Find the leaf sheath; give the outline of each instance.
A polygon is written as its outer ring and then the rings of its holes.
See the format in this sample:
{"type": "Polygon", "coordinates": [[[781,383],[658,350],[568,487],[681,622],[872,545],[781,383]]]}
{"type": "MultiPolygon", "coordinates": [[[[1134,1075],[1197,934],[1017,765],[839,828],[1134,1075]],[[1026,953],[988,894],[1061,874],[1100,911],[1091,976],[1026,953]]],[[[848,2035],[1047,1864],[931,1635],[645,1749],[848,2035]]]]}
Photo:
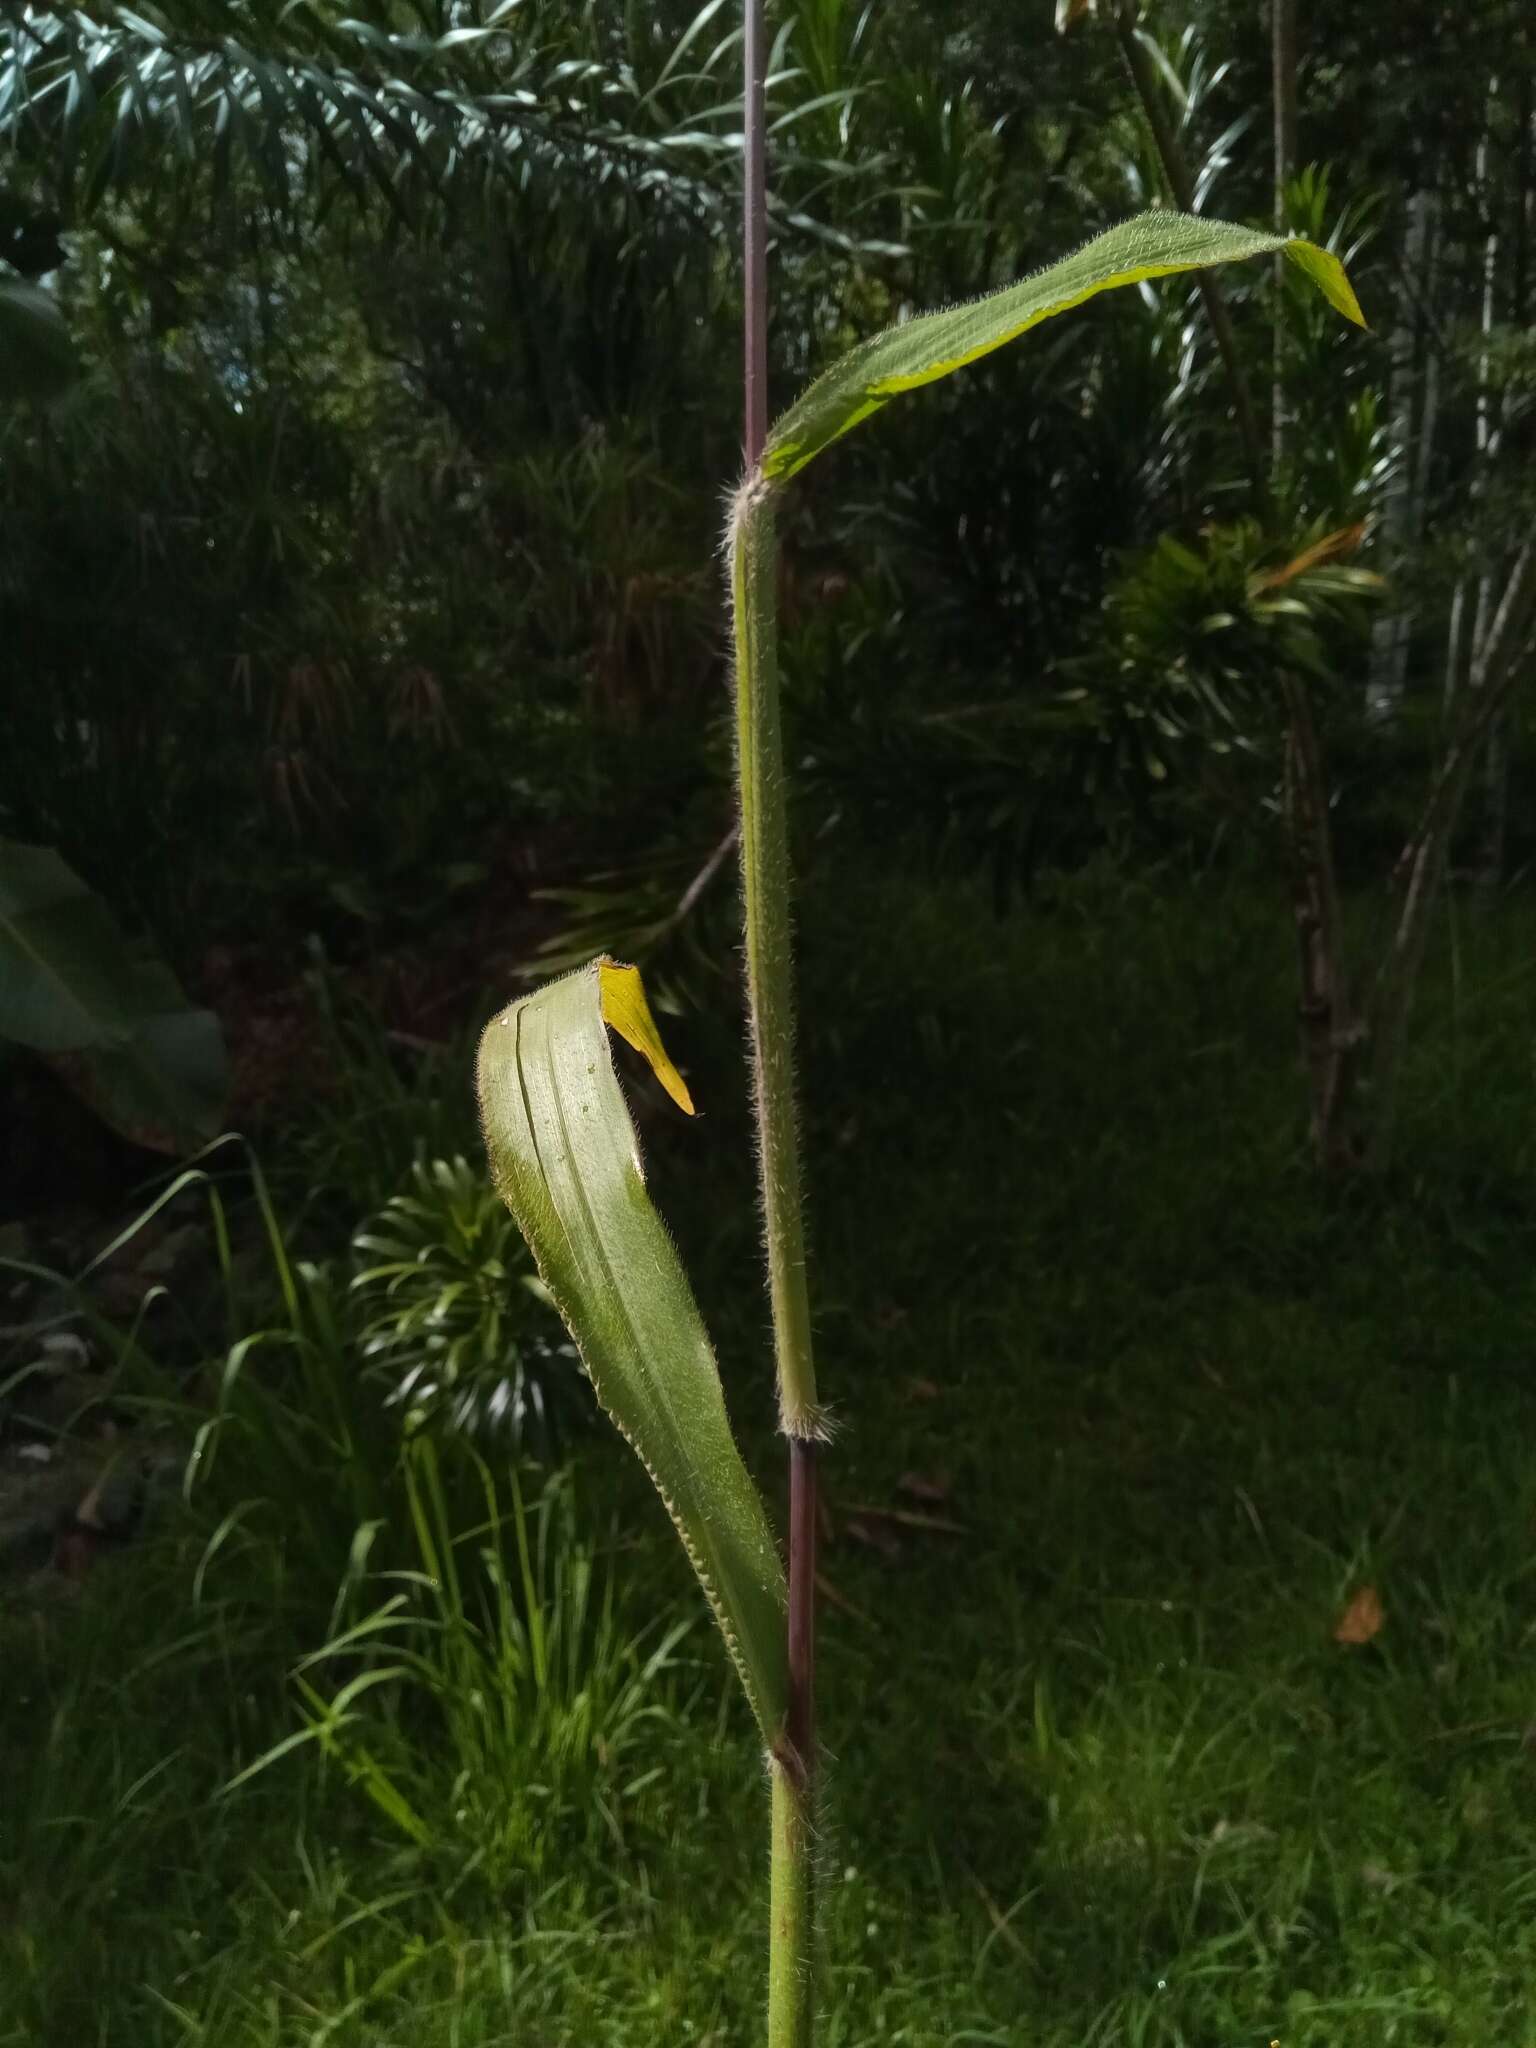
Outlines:
{"type": "Polygon", "coordinates": [[[806,1276],[798,1137],[794,1099],[794,1023],[789,903],[790,881],[778,680],[774,491],[759,480],[745,485],[736,500],[729,543],[736,664],[737,758],[741,827],[748,1003],[763,1205],[782,1428],[790,1437],[814,1437],[820,1433],[806,1276]]]}

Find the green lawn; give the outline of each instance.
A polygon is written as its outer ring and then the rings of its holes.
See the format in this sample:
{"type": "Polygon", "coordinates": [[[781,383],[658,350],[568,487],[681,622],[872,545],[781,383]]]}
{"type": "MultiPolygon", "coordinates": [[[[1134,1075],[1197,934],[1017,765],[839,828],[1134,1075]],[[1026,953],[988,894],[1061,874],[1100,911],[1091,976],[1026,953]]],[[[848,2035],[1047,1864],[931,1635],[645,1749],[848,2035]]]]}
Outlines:
{"type": "MultiPolygon", "coordinates": [[[[1520,903],[1456,931],[1423,1003],[1398,1173],[1390,1189],[1327,1195],[1302,1157],[1284,904],[1249,886],[1088,881],[1002,925],[965,892],[829,875],[803,905],[804,1081],[823,1386],[838,1408],[822,1661],[826,2048],[1086,2048],[1536,2044],[1536,1229],[1533,919],[1520,903]],[[1364,1647],[1332,1639],[1342,1609],[1363,1585],[1379,1589],[1385,1623],[1364,1647]],[[869,1508],[933,1513],[962,1534],[881,1520],[869,1508]],[[913,1473],[948,1487],[927,1507],[900,1484],[913,1473]],[[898,1555],[853,1539],[850,1528],[898,1533],[898,1555]]],[[[326,1637],[327,1615],[289,1592],[280,1502],[251,1515],[191,1588],[217,1516],[195,1502],[64,1600],[15,1589],[0,1644],[5,1785],[0,1822],[0,2045],[237,2048],[640,2048],[748,2043],[761,2032],[766,1850],[760,1762],[663,1516],[620,1446],[596,1436],[576,1456],[577,1516],[617,1602],[609,1627],[582,1624],[565,1676],[454,1712],[409,1690],[362,1700],[374,1760],[409,1797],[416,1841],[364,1795],[356,1746],[305,1744],[222,1797],[228,1778],[299,1725],[287,1668],[326,1637]],[[658,1626],[695,1624],[653,1671],[658,1626]]],[[[669,1027],[707,1114],[695,1127],[650,1125],[654,1188],[697,1278],[753,1465],[776,1470],[739,1062],[726,1025],[695,1017],[669,1027]]],[[[339,1580],[346,1551],[303,1564],[339,1580]]]]}

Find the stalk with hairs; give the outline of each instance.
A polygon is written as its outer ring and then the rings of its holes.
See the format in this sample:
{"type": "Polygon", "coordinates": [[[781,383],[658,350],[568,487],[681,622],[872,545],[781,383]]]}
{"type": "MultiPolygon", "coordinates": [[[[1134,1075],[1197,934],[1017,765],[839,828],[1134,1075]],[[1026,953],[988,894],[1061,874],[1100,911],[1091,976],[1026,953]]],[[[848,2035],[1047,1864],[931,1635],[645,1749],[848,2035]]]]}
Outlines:
{"type": "Polygon", "coordinates": [[[812,1843],[816,1789],[813,1610],[818,1452],[824,1433],[812,1352],[793,1080],[794,1011],[789,932],[790,871],[776,635],[776,506],[790,480],[852,428],[901,394],[936,381],[1106,289],[1277,253],[1296,263],[1344,315],[1364,324],[1338,258],[1310,243],[1171,212],[1151,213],[1098,236],[1061,262],[977,302],[912,318],[853,349],[769,427],[766,397],[767,227],[761,0],[745,0],[746,475],[733,499],[727,541],[734,643],[747,995],[761,1193],[781,1421],[789,1456],[788,1576],[765,1511],[731,1434],[714,1354],[675,1248],[647,1193],[638,1145],[609,1051],[610,1030],[639,1050],[679,1108],[692,1115],[691,1095],[661,1042],[636,969],[603,957],[515,1002],[487,1027],[478,1059],[482,1119],[496,1183],[522,1228],[604,1408],[643,1461],[675,1524],[716,1618],[757,1723],[771,1779],[768,2048],[812,2048],[817,1977],[812,1843]]]}

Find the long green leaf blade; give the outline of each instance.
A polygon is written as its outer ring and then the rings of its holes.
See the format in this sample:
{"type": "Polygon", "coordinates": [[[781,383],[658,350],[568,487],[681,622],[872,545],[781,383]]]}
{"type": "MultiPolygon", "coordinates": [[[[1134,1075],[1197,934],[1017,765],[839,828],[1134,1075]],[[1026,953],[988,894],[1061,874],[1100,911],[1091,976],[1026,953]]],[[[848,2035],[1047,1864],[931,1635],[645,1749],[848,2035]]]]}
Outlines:
{"type": "Polygon", "coordinates": [[[837,439],[897,395],[935,381],[997,349],[1033,327],[1109,289],[1281,251],[1298,264],[1338,310],[1360,325],[1366,324],[1338,257],[1308,242],[1169,211],[1159,211],[1119,224],[1052,266],[980,300],[918,316],[857,346],[808,388],[772,428],[763,457],[762,474],[774,480],[790,477],[837,439]]]}
{"type": "Polygon", "coordinates": [[[691,1109],[686,1089],[661,1046],[636,970],[602,958],[510,1005],[486,1028],[477,1064],[481,1110],[496,1185],[523,1230],[545,1282],[581,1353],[600,1402],[640,1457],[668,1508],[721,1628],[766,1742],[777,1740],[785,1711],[785,1590],[781,1561],[762,1505],[731,1435],[713,1351],[674,1246],[646,1191],[636,1136],[616,1075],[607,1034],[610,1027],[638,1047],[680,1106],[691,1109]]]}
{"type": "Polygon", "coordinates": [[[112,1126],[146,1147],[172,1152],[208,1140],[219,1130],[228,1088],[228,1066],[220,1024],[212,1012],[191,1008],[167,964],[129,942],[106,903],[51,849],[0,839],[0,1039],[28,1047],[52,1062],[68,1083],[112,1126]]]}

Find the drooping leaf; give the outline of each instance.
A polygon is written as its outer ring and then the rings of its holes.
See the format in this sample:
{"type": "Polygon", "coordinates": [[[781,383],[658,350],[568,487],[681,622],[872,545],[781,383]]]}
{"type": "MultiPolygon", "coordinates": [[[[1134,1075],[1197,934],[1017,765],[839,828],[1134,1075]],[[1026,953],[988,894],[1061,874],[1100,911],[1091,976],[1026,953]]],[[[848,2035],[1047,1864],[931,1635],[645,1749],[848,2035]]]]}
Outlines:
{"type": "Polygon", "coordinates": [[[163,961],[136,961],[128,985],[129,1000],[139,1006],[125,1042],[97,1044],[79,1055],[59,1055],[51,1063],[106,1123],[146,1149],[175,1154],[211,1140],[221,1129],[229,1090],[228,1058],[219,1021],[212,1011],[191,1007],[163,961]]]}
{"type": "Polygon", "coordinates": [[[486,1028],[477,1062],[481,1112],[495,1180],[532,1249],[544,1281],[577,1345],[600,1402],[640,1457],[670,1513],[713,1609],[766,1741],[777,1739],[785,1709],[785,1591],[782,1566],[762,1505],[731,1435],[714,1355],[678,1255],[646,1189],[636,1136],[616,1075],[607,1034],[610,1027],[638,1048],[679,1106],[692,1112],[687,1089],[662,1046],[637,970],[602,958],[510,1005],[486,1028]]]}
{"type": "Polygon", "coordinates": [[[190,1007],[166,964],[130,945],[104,901],[51,849],[0,840],[0,1036],[42,1054],[112,1127],[151,1149],[175,1151],[210,1138],[219,1128],[227,1086],[227,1065],[220,1026],[212,1013],[190,1007]]]}
{"type": "Polygon", "coordinates": [[[1362,326],[1364,320],[1339,258],[1311,243],[1168,210],[1144,215],[1102,233],[1066,259],[978,301],[921,315],[884,331],[853,349],[807,389],[771,429],[761,465],[763,476],[776,481],[793,475],[835,440],[900,393],[932,383],[999,348],[1036,325],[1113,288],[1282,251],[1300,266],[1337,309],[1362,326]]]}
{"type": "Polygon", "coordinates": [[[125,1041],[132,1028],[122,939],[105,905],[52,849],[3,841],[0,852],[0,1035],[45,1054],[79,1051],[100,1043],[125,1041]]]}

